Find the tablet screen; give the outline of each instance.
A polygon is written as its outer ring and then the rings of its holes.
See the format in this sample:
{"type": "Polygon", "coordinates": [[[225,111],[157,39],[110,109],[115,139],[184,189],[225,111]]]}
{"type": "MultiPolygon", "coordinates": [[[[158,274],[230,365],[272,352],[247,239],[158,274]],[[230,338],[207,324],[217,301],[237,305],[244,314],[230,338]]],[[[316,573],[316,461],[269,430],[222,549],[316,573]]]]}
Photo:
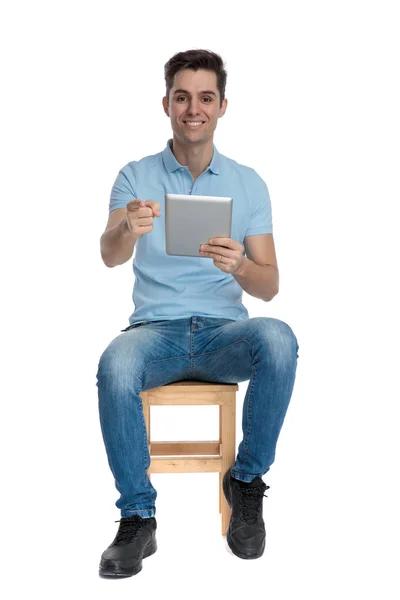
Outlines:
{"type": "Polygon", "coordinates": [[[199,248],[201,244],[207,244],[209,239],[213,237],[231,237],[232,215],[233,199],[229,197],[188,195],[182,194],[165,194],[165,229],[166,253],[170,255],[205,257],[199,254],[199,248]]]}

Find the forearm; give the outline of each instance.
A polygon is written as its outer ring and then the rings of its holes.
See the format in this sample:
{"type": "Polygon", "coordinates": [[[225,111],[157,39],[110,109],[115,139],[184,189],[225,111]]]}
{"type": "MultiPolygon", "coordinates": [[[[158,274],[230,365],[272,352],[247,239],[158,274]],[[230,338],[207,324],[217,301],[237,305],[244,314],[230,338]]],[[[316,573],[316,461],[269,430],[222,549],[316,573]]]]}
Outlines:
{"type": "Polygon", "coordinates": [[[244,291],[253,296],[261,299],[267,302],[271,300],[278,293],[279,285],[279,274],[277,269],[271,265],[260,266],[244,256],[238,270],[232,274],[244,291]]]}
{"type": "Polygon", "coordinates": [[[102,236],[100,242],[101,256],[103,261],[108,267],[112,267],[123,264],[131,258],[137,238],[132,235],[128,227],[126,219],[124,219],[121,223],[107,230],[102,236]]]}

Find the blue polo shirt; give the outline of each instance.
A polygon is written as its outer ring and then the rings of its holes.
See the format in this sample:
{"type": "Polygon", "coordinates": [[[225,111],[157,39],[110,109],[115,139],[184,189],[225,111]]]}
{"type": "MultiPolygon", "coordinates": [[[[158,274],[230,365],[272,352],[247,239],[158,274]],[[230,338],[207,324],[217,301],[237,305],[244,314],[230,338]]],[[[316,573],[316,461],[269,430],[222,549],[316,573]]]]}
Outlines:
{"type": "Polygon", "coordinates": [[[209,257],[185,257],[167,255],[165,249],[165,193],[233,197],[231,238],[243,244],[245,236],[273,233],[271,206],[267,185],[254,169],[243,165],[219,153],[213,144],[213,158],[208,167],[194,182],[188,167],[179,164],[171,149],[173,139],[169,139],[163,151],[129,163],[120,170],[112,188],[108,212],[125,207],[132,198],[157,201],[160,205],[161,217],[154,217],[152,231],[142,236],[136,241],[132,263],[135,278],[132,298],[135,309],[129,318],[130,325],[144,321],[164,320],[186,318],[195,315],[207,317],[223,318],[239,321],[249,319],[249,314],[242,302],[243,290],[232,275],[222,272],[209,257]]]}

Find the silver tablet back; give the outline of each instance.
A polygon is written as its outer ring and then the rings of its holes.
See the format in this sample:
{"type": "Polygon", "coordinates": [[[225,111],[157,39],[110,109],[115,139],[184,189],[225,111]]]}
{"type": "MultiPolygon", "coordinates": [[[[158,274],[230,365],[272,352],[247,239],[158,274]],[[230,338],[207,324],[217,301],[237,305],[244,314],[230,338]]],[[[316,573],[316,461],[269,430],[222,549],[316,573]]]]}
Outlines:
{"type": "Polygon", "coordinates": [[[167,255],[190,256],[208,258],[200,255],[199,248],[201,244],[207,244],[209,239],[213,237],[231,237],[233,199],[230,197],[208,196],[177,194],[165,194],[165,229],[166,251],[167,255]]]}

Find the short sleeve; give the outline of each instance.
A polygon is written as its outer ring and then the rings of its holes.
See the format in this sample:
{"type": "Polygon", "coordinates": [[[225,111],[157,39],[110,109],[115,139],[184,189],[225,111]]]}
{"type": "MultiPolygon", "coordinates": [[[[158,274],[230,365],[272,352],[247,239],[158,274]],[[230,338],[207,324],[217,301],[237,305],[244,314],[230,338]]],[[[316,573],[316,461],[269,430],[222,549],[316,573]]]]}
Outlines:
{"type": "Polygon", "coordinates": [[[109,213],[118,208],[125,208],[128,202],[136,197],[135,184],[135,176],[132,163],[130,163],[120,170],[112,187],[109,205],[109,213]]]}
{"type": "Polygon", "coordinates": [[[272,211],[270,198],[268,188],[262,178],[258,177],[255,191],[252,195],[252,212],[250,222],[246,232],[245,236],[255,235],[260,234],[273,233],[272,215],[272,211]]]}

